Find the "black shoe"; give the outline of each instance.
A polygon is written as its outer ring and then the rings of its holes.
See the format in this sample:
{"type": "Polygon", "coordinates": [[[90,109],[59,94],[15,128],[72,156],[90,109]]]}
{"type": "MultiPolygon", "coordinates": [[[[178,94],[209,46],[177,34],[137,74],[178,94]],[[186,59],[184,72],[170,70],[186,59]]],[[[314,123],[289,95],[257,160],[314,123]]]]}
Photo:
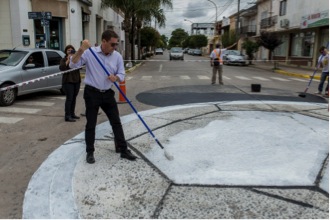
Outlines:
{"type": "Polygon", "coordinates": [[[121,152],[121,158],[125,158],[129,160],[135,160],[137,157],[132,154],[130,150],[125,150],[127,151],[121,152]]]}
{"type": "Polygon", "coordinates": [[[87,163],[91,164],[95,163],[95,159],[93,153],[94,152],[89,152],[88,154],[87,152],[86,159],[87,163]]]}
{"type": "Polygon", "coordinates": [[[68,122],[76,122],[76,120],[71,117],[65,117],[65,121],[68,122]]]}
{"type": "Polygon", "coordinates": [[[76,119],[80,119],[80,117],[78,117],[78,116],[74,114],[74,115],[71,116],[71,118],[76,119]]]}

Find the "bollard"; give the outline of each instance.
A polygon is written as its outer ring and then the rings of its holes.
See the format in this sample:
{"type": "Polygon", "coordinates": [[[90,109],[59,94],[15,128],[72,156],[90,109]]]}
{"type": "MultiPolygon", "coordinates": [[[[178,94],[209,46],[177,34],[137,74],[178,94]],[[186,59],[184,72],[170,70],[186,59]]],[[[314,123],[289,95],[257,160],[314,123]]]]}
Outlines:
{"type": "MultiPolygon", "coordinates": [[[[124,81],[119,83],[119,87],[126,96],[126,88],[125,79],[124,81]]],[[[118,103],[126,103],[126,99],[124,97],[120,92],[119,94],[119,98],[118,103]]]]}

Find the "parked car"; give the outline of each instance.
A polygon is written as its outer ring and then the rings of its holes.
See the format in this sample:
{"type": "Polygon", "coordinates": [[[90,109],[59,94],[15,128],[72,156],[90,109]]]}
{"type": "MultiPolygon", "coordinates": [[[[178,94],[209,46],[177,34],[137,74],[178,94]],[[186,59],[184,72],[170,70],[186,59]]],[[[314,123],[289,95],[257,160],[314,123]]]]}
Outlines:
{"type": "Polygon", "coordinates": [[[180,60],[184,60],[184,56],[182,48],[176,47],[172,47],[174,48],[171,48],[169,56],[170,61],[171,60],[175,59],[180,60]]]}
{"type": "Polygon", "coordinates": [[[194,49],[193,54],[195,56],[202,56],[202,50],[198,49],[194,49]]]}
{"type": "MultiPolygon", "coordinates": [[[[47,49],[10,49],[6,50],[0,50],[0,88],[1,88],[31,80],[56,73],[60,72],[59,67],[60,61],[65,55],[62,51],[47,49]]],[[[3,91],[0,92],[0,106],[8,106],[13,104],[17,96],[45,90],[58,89],[63,93],[62,88],[62,75],[52,77],[32,82],[25,85],[3,91]]]]}
{"type": "Polygon", "coordinates": [[[155,51],[155,55],[159,54],[163,55],[163,49],[161,48],[156,48],[155,51]]]}
{"type": "Polygon", "coordinates": [[[246,65],[247,61],[245,57],[240,51],[236,50],[227,50],[223,52],[222,56],[223,64],[227,64],[227,65],[231,64],[240,65],[246,65]]]}
{"type": "Polygon", "coordinates": [[[189,49],[187,53],[190,55],[194,55],[193,54],[194,49],[189,49]]]}

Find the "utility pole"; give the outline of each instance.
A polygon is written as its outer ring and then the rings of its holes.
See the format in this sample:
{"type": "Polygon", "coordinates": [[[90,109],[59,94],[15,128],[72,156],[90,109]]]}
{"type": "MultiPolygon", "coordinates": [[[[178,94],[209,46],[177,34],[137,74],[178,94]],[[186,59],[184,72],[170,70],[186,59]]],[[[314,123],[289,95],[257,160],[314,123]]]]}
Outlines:
{"type": "Polygon", "coordinates": [[[240,34],[240,0],[238,0],[238,10],[237,15],[236,30],[236,37],[238,41],[240,34]]]}

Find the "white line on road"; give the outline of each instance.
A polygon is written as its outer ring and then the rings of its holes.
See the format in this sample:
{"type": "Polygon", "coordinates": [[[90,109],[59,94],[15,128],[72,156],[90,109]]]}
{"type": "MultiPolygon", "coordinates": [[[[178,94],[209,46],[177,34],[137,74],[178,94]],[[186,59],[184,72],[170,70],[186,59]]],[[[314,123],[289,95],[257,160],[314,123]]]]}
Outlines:
{"type": "Polygon", "coordinates": [[[140,79],[145,80],[149,80],[153,77],[151,76],[142,76],[142,78],[140,79]]]}
{"type": "Polygon", "coordinates": [[[308,80],[297,78],[289,78],[292,80],[304,82],[307,82],[308,80]]]}
{"type": "Polygon", "coordinates": [[[276,77],[269,77],[276,80],[283,81],[283,82],[286,81],[290,81],[290,80],[282,78],[276,77]]]}
{"type": "Polygon", "coordinates": [[[18,122],[22,120],[23,120],[23,118],[19,118],[7,117],[0,117],[0,123],[9,124],[13,124],[18,122]]]}
{"type": "Polygon", "coordinates": [[[125,80],[127,81],[133,78],[133,77],[128,76],[124,78],[126,79],[125,80]]]}
{"type": "Polygon", "coordinates": [[[211,77],[200,75],[196,76],[200,79],[205,80],[209,80],[210,78],[211,77]]]}
{"type": "Polygon", "coordinates": [[[161,79],[166,79],[168,80],[172,77],[169,76],[161,76],[160,75],[161,79]]]}
{"type": "Polygon", "coordinates": [[[263,81],[270,81],[270,79],[268,79],[261,77],[253,77],[251,78],[257,79],[263,81]]]}
{"type": "Polygon", "coordinates": [[[179,79],[185,79],[183,80],[191,79],[189,76],[183,75],[179,77],[181,78],[179,79]]]}
{"type": "Polygon", "coordinates": [[[41,109],[37,109],[25,108],[9,107],[4,107],[6,108],[0,108],[0,112],[15,113],[19,113],[34,114],[40,111],[41,111],[41,109]]]}
{"type": "Polygon", "coordinates": [[[232,79],[226,76],[223,76],[223,78],[227,80],[231,80],[232,79]]]}
{"type": "Polygon", "coordinates": [[[252,80],[248,78],[243,76],[234,76],[237,78],[243,80],[252,80]]]}
{"type": "Polygon", "coordinates": [[[162,64],[160,64],[159,71],[160,72],[162,72],[162,64]]]}

